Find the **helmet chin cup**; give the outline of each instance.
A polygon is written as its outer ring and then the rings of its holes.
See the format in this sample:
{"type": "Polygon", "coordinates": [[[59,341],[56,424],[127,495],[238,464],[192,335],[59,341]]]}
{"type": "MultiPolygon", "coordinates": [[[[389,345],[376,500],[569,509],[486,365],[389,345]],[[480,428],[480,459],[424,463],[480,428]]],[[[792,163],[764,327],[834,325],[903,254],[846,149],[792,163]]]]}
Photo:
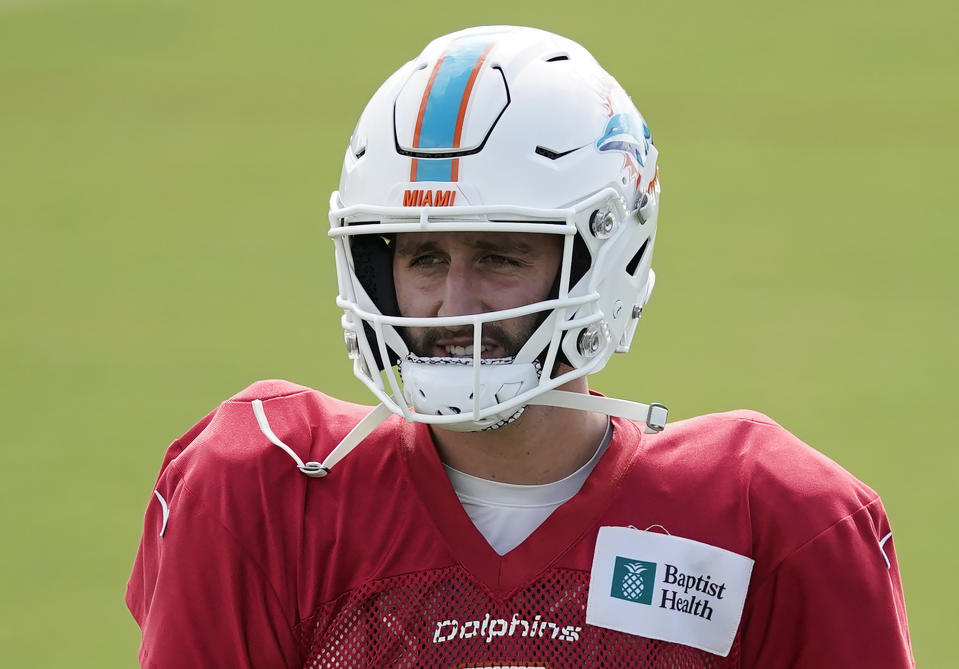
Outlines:
{"type": "Polygon", "coordinates": [[[399,362],[399,372],[403,381],[403,394],[413,413],[428,416],[461,416],[461,421],[441,423],[442,428],[454,431],[467,432],[496,429],[516,420],[526,407],[515,399],[539,384],[540,370],[538,363],[514,363],[513,358],[483,359],[477,369],[471,358],[423,358],[410,354],[399,362]]]}

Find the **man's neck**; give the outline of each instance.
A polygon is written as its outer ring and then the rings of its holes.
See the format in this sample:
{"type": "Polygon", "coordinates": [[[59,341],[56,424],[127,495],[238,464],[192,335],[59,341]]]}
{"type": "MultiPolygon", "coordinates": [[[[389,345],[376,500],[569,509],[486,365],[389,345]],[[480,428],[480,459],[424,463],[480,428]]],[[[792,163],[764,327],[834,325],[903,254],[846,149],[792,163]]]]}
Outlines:
{"type": "MultiPolygon", "coordinates": [[[[432,432],[441,460],[454,469],[482,478],[507,483],[530,485],[548,483],[564,478],[587,463],[603,439],[607,426],[607,417],[601,414],[544,406],[528,406],[518,420],[496,430],[476,432],[457,432],[433,428],[432,432]]],[[[573,392],[588,392],[585,379],[576,379],[562,388],[573,392]]]]}

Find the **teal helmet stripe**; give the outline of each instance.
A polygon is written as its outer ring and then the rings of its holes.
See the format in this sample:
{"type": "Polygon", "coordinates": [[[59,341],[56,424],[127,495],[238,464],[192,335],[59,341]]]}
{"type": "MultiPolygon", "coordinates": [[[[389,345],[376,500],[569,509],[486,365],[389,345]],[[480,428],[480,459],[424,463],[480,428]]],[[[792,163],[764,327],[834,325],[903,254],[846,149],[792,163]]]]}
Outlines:
{"type": "MultiPolygon", "coordinates": [[[[438,63],[426,91],[419,131],[414,138],[414,147],[425,149],[458,149],[462,128],[462,119],[477,71],[484,60],[493,41],[492,37],[498,30],[489,33],[473,34],[455,40],[438,63]]],[[[436,159],[418,158],[414,160],[413,181],[457,181],[457,159],[449,158],[436,159]]]]}

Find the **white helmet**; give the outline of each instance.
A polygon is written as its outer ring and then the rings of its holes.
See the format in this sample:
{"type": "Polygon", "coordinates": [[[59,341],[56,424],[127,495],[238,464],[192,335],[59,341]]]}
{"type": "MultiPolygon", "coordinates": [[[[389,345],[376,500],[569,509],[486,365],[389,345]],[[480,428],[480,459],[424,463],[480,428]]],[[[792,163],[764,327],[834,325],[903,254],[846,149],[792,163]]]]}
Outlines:
{"type": "Polygon", "coordinates": [[[491,429],[511,421],[529,404],[564,406],[630,417],[661,430],[666,408],[555,390],[564,382],[599,371],[614,352],[626,352],[655,281],[650,265],[656,229],[659,194],[657,154],[647,125],[625,92],[582,46],[556,35],[531,28],[499,26],[472,28],[441,37],[392,75],[374,95],[360,118],[346,152],[339,190],[330,197],[330,234],[335,243],[342,323],[355,372],[389,411],[417,421],[457,430],[491,429]],[[425,231],[532,232],[562,236],[564,251],[553,295],[543,301],[510,310],[452,317],[409,318],[399,315],[393,285],[390,234],[425,231]],[[419,358],[411,353],[399,330],[408,327],[459,327],[472,326],[475,345],[472,356],[464,358],[419,358]],[[538,313],[540,323],[521,350],[512,358],[487,360],[480,356],[483,324],[538,313]]]}

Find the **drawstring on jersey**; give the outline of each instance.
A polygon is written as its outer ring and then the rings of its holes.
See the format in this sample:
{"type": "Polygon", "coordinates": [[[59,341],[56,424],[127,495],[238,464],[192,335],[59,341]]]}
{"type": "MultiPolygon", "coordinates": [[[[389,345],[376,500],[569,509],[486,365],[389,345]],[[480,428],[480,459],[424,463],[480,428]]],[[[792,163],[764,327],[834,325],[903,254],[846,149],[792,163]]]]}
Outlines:
{"type": "Polygon", "coordinates": [[[258,425],[261,431],[270,442],[284,450],[296,463],[298,469],[307,476],[314,478],[321,478],[326,476],[332,467],[354,448],[377,427],[385,421],[392,413],[385,405],[380,404],[375,407],[360,421],[326,457],[322,463],[313,461],[305,462],[287,445],[280,440],[272,430],[265,414],[262,401],[258,399],[252,401],[253,411],[258,425]]]}

